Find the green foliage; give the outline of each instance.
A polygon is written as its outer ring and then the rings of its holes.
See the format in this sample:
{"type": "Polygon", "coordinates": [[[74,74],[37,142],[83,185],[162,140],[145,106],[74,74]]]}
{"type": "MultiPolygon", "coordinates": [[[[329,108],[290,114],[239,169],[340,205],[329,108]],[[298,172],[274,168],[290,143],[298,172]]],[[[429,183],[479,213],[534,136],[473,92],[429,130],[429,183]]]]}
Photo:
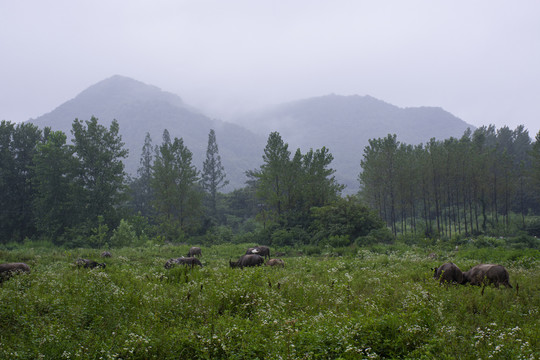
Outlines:
{"type": "Polygon", "coordinates": [[[116,247],[116,248],[120,247],[133,246],[138,244],[139,240],[137,236],[135,231],[129,222],[123,219],[122,219],[118,227],[114,230],[109,243],[110,247],[116,247]]]}
{"type": "Polygon", "coordinates": [[[210,212],[211,216],[216,217],[217,215],[217,192],[230,182],[226,179],[226,174],[222,165],[216,138],[215,131],[211,128],[208,138],[208,144],[206,154],[206,159],[203,164],[203,170],[201,176],[201,184],[203,189],[207,192],[210,204],[210,212]]]}
{"type": "Polygon", "coordinates": [[[61,132],[48,132],[44,142],[38,144],[33,159],[33,168],[35,175],[31,180],[35,190],[35,195],[33,201],[33,207],[36,218],[36,227],[39,234],[46,238],[53,239],[59,246],[66,228],[74,227],[80,220],[79,215],[82,210],[77,205],[76,199],[77,191],[75,187],[75,179],[77,172],[77,162],[73,155],[73,150],[66,143],[66,135],[61,132]]]}
{"type": "MultiPolygon", "coordinates": [[[[128,153],[119,134],[119,126],[117,121],[113,119],[109,129],[99,124],[97,118],[93,117],[88,121],[75,119],[72,126],[73,142],[73,150],[78,160],[77,182],[78,187],[76,200],[78,204],[87,204],[81,211],[82,219],[95,221],[100,216],[104,216],[105,221],[111,226],[116,225],[119,220],[116,213],[117,205],[125,199],[125,177],[123,159],[127,157],[128,153]]],[[[92,221],[91,225],[96,225],[92,221]]]]}
{"type": "Polygon", "coordinates": [[[265,227],[277,224],[283,228],[299,226],[308,227],[310,220],[310,208],[324,206],[338,199],[343,186],[338,184],[333,175],[335,171],[329,167],[334,158],[325,147],[314,151],[312,149],[303,155],[298,148],[292,158],[288,146],[277,132],[273,132],[269,135],[267,144],[264,150],[263,163],[260,168],[246,173],[256,190],[256,197],[262,202],[259,206],[257,218],[265,227]]]}
{"type": "Polygon", "coordinates": [[[218,226],[213,229],[208,235],[210,239],[209,244],[216,244],[231,243],[233,240],[233,232],[231,228],[227,226],[218,226]]]}
{"type": "Polygon", "coordinates": [[[414,146],[403,144],[397,141],[396,135],[371,140],[365,149],[361,163],[362,171],[358,178],[362,186],[361,196],[383,218],[394,234],[421,233],[432,238],[442,237],[451,238],[455,232],[468,236],[472,234],[485,234],[503,236],[514,233],[522,226],[524,217],[530,209],[538,211],[537,191],[534,191],[534,184],[538,182],[533,163],[538,163],[538,145],[534,144],[530,153],[531,143],[528,132],[520,125],[514,131],[504,126],[497,131],[493,125],[464,133],[461,139],[452,138],[444,140],[431,139],[427,144],[414,146]],[[522,215],[515,218],[514,213],[522,215]]]}
{"type": "Polygon", "coordinates": [[[540,217],[536,216],[538,217],[528,217],[526,221],[525,228],[524,230],[530,235],[533,236],[540,237],[540,217]]]}
{"type": "Polygon", "coordinates": [[[30,123],[14,124],[3,120],[0,124],[0,236],[0,242],[16,241],[22,242],[25,237],[32,236],[35,231],[35,217],[33,209],[34,188],[32,182],[33,174],[33,160],[37,145],[42,136],[42,132],[34,125],[30,123]]]}
{"type": "Polygon", "coordinates": [[[310,238],[308,233],[300,227],[293,227],[295,228],[279,229],[275,230],[271,235],[270,245],[277,246],[281,247],[286,246],[291,246],[303,244],[308,244],[310,238]]]}
{"type": "Polygon", "coordinates": [[[158,148],[152,169],[153,173],[151,184],[155,197],[154,206],[163,230],[162,234],[170,241],[176,241],[182,234],[195,230],[199,224],[200,214],[200,203],[201,193],[196,185],[198,180],[198,171],[192,163],[192,152],[185,146],[182,138],[175,138],[172,142],[166,129],[163,135],[163,144],[158,148]]]}
{"type": "MultiPolygon", "coordinates": [[[[91,229],[91,234],[88,238],[88,244],[86,245],[96,248],[101,248],[108,244],[109,231],[109,227],[104,221],[104,217],[100,215],[97,221],[97,226],[91,229]]],[[[78,246],[83,245],[82,243],[78,246]]]]}
{"type": "Polygon", "coordinates": [[[328,238],[332,236],[346,236],[351,239],[355,239],[358,237],[367,235],[373,230],[383,228],[384,225],[380,218],[372,211],[362,204],[354,197],[346,197],[326,206],[313,208],[311,210],[312,216],[314,220],[311,229],[314,239],[320,241],[328,238]]]}

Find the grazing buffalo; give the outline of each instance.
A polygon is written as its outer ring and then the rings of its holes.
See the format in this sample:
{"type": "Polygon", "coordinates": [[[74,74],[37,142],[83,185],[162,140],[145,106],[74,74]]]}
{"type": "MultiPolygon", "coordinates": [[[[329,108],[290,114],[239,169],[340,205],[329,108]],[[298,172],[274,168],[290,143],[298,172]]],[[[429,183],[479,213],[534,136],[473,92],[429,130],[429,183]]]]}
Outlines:
{"type": "Polygon", "coordinates": [[[433,268],[434,274],[434,279],[439,280],[441,284],[444,283],[452,283],[463,284],[463,273],[458,266],[450,262],[451,263],[446,263],[437,268],[433,268]]]}
{"type": "Polygon", "coordinates": [[[246,251],[246,255],[252,254],[256,254],[262,256],[266,259],[267,257],[270,258],[270,251],[269,247],[265,246],[255,246],[257,247],[250,248],[246,251]]]}
{"type": "Polygon", "coordinates": [[[471,285],[482,285],[494,284],[498,288],[500,284],[504,285],[507,287],[512,288],[509,282],[509,274],[507,270],[501,265],[489,264],[481,264],[475,266],[468,271],[463,274],[464,278],[463,283],[471,283],[471,285]]]}
{"type": "Polygon", "coordinates": [[[194,257],[179,257],[181,258],[176,258],[170,259],[165,263],[164,268],[169,269],[178,264],[179,265],[184,265],[192,267],[192,268],[197,265],[201,267],[203,267],[203,266],[199,259],[198,259],[194,257]]]}
{"type": "Polygon", "coordinates": [[[101,253],[101,257],[105,257],[108,258],[112,257],[112,255],[109,251],[105,251],[101,253]]]}
{"type": "Polygon", "coordinates": [[[103,268],[107,267],[105,263],[96,263],[98,262],[92,260],[79,258],[79,259],[76,260],[75,263],[77,266],[78,267],[91,268],[95,268],[99,267],[103,268]]]}
{"type": "Polygon", "coordinates": [[[269,266],[275,266],[284,267],[284,261],[281,259],[277,258],[273,258],[273,259],[268,260],[266,264],[264,265],[269,266]]]}
{"type": "Polygon", "coordinates": [[[229,261],[230,267],[233,268],[239,267],[241,268],[246,267],[250,267],[259,266],[263,264],[265,259],[261,256],[257,254],[247,254],[242,256],[239,260],[235,262],[229,261]]]}
{"type": "Polygon", "coordinates": [[[187,255],[187,257],[200,256],[202,255],[202,252],[200,247],[191,247],[187,255]]]}
{"type": "Polygon", "coordinates": [[[27,264],[23,263],[3,263],[5,264],[0,264],[0,283],[4,281],[9,279],[13,274],[20,273],[30,273],[30,268],[27,264]]]}

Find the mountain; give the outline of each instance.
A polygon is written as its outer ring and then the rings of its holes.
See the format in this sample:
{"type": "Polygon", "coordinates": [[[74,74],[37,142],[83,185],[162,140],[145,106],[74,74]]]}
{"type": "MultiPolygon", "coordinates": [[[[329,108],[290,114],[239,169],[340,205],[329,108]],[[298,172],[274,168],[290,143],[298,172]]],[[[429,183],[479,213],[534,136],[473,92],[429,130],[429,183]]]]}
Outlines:
{"type": "Polygon", "coordinates": [[[443,109],[434,107],[400,108],[369,96],[347,96],[331,95],[311,98],[279,105],[232,119],[233,123],[209,118],[200,111],[184,103],[179,96],[129,78],[116,75],[91,86],[72,99],[46,114],[30,121],[42,128],[49,125],[53,130],[63,130],[71,140],[71,126],[75,118],[87,120],[94,116],[107,127],[114,118],[119,122],[121,135],[129,151],[129,157],[126,162],[126,171],[135,176],[146,133],[150,133],[154,145],[161,145],[163,129],[168,129],[172,137],[182,137],[186,146],[193,152],[193,163],[200,171],[205,158],[209,131],[215,129],[220,154],[230,185],[223,191],[227,191],[245,186],[245,171],[258,168],[262,162],[263,152],[269,132],[278,131],[293,153],[299,147],[303,154],[310,149],[328,148],[334,157],[331,167],[337,170],[336,179],[347,186],[345,194],[355,193],[359,186],[357,178],[364,149],[369,139],[382,137],[396,133],[399,141],[408,144],[426,143],[430,138],[443,139],[462,136],[465,130],[473,127],[443,109]]]}
{"type": "Polygon", "coordinates": [[[262,160],[262,150],[265,145],[265,138],[255,134],[240,126],[210,118],[186,104],[178,96],[160,89],[126,77],[115,75],[88,88],[72,99],[61,105],[49,113],[29,121],[41,128],[48,126],[55,130],[62,130],[71,139],[71,130],[74,119],[88,120],[93,116],[97,117],[100,123],[108,127],[114,118],[118,121],[122,138],[130,154],[126,162],[126,171],[132,175],[136,174],[146,133],[149,132],[154,146],[161,144],[164,129],[168,130],[172,138],[176,137],[181,138],[193,154],[193,163],[201,171],[204,159],[205,161],[209,130],[214,128],[223,166],[231,183],[226,190],[243,187],[245,183],[245,171],[257,168],[262,160]]]}
{"type": "Polygon", "coordinates": [[[409,144],[427,143],[432,137],[439,140],[451,137],[461,137],[468,127],[474,131],[474,127],[441,108],[431,107],[401,108],[369,96],[353,96],[327,95],[282,104],[244,116],[236,122],[261,135],[267,134],[271,131],[278,131],[293,153],[298,147],[304,153],[311,148],[316,149],[326,146],[335,158],[331,166],[337,170],[336,177],[340,183],[347,185],[348,193],[358,190],[357,176],[360,171],[360,164],[365,146],[369,145],[368,139],[385,137],[389,134],[397,134],[398,141],[409,144]]]}

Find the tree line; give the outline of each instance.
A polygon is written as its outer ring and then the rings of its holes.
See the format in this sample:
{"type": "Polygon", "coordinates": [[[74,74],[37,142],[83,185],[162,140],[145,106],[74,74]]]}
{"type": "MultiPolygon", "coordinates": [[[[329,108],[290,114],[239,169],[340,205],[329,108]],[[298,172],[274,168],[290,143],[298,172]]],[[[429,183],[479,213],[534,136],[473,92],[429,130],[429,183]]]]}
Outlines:
{"type": "Polygon", "coordinates": [[[346,244],[384,226],[382,220],[354,197],[341,198],[342,185],[336,182],[331,164],[333,157],[325,147],[303,153],[298,148],[293,156],[278,132],[270,133],[260,168],[247,171],[246,187],[224,194],[219,191],[227,184],[225,169],[221,163],[215,131],[210,129],[206,157],[201,171],[193,164],[191,152],[180,137],[172,139],[168,131],[164,130],[161,144],[153,146],[149,133],[145,139],[136,177],[125,174],[123,160],[129,155],[120,136],[118,122],[114,120],[108,128],[100,124],[96,117],[86,121],[75,119],[72,126],[70,143],[65,133],[47,128],[42,130],[30,123],[14,124],[3,120],[0,126],[0,243],[22,242],[26,239],[45,240],[57,245],[74,246],[123,246],[147,240],[181,242],[191,238],[212,243],[231,241],[235,235],[239,241],[254,241],[273,245],[317,244],[327,241],[346,244]]]}
{"type": "Polygon", "coordinates": [[[370,140],[364,151],[361,163],[362,171],[359,176],[362,197],[385,221],[395,236],[408,233],[432,236],[474,235],[489,232],[504,235],[526,227],[526,215],[537,214],[540,210],[540,132],[536,137],[536,142],[532,144],[528,133],[522,125],[513,130],[505,126],[497,130],[492,126],[484,126],[473,131],[467,130],[459,140],[453,137],[443,141],[432,139],[426,144],[412,145],[400,143],[395,135],[370,140]]]}

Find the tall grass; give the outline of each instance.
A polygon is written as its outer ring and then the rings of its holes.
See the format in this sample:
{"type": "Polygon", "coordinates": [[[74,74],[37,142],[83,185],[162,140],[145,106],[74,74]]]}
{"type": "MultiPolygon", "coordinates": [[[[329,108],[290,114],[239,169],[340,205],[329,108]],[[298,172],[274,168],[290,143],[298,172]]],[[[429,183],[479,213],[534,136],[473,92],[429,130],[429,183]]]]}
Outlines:
{"type": "Polygon", "coordinates": [[[247,245],[222,245],[203,248],[203,268],[190,269],[182,267],[165,270],[163,266],[167,259],[187,254],[188,246],[157,246],[115,250],[111,259],[98,260],[100,251],[92,249],[65,250],[40,248],[0,251],[0,262],[25,261],[32,267],[32,273],[14,277],[0,286],[0,358],[23,359],[315,359],[403,358],[426,359],[539,359],[540,259],[537,252],[523,251],[508,259],[495,248],[480,252],[439,252],[439,260],[430,259],[423,248],[394,247],[358,248],[355,253],[345,256],[285,256],[286,268],[259,268],[229,269],[228,262],[244,253],[247,245]],[[481,288],[469,286],[441,286],[433,280],[430,268],[450,259],[464,270],[481,261],[490,260],[491,253],[493,261],[508,267],[514,289],[481,288]],[[72,263],[79,257],[91,258],[108,263],[105,269],[78,269],[72,263]]]}

